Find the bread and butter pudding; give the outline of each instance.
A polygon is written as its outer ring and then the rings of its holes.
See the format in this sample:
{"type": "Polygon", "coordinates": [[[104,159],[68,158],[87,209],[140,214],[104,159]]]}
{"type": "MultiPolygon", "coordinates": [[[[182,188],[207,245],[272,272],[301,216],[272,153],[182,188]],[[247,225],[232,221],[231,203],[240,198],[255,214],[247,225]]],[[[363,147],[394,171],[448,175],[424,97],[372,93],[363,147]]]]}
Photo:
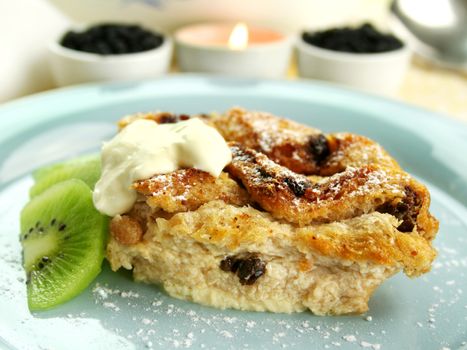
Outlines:
{"type": "Polygon", "coordinates": [[[112,216],[107,256],[113,270],[130,269],[136,281],[160,284],[172,296],[219,308],[292,313],[308,309],[317,315],[359,313],[367,311],[369,297],[384,280],[402,270],[411,278],[428,272],[436,253],[431,243],[438,229],[438,222],[429,212],[430,197],[426,187],[407,174],[378,144],[362,136],[346,133],[324,134],[319,130],[265,113],[234,108],[221,115],[180,116],[167,113],[141,114],[120,120],[121,133],[103,149],[103,174],[95,189],[94,202],[99,210],[112,216]],[[138,167],[137,158],[125,153],[123,149],[137,152],[138,137],[149,137],[144,131],[152,127],[162,136],[179,138],[175,145],[168,140],[159,141],[159,151],[149,156],[155,145],[144,151],[144,163],[155,159],[161,164],[156,168],[142,168],[128,176],[128,167],[138,167]],[[122,201],[111,194],[131,191],[130,200],[122,201]],[[124,177],[131,188],[118,188],[119,184],[110,180],[124,177]],[[131,140],[129,148],[120,147],[125,136],[131,140]],[[190,128],[197,128],[197,133],[190,133],[190,128]]]}

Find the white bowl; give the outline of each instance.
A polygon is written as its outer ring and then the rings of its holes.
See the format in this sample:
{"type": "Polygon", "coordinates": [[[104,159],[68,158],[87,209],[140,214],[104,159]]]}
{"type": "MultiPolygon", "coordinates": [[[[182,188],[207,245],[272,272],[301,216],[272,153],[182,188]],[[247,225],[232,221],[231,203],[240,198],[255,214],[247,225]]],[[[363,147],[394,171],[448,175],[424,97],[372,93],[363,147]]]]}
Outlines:
{"type": "Polygon", "coordinates": [[[386,95],[392,95],[396,94],[402,82],[410,60],[411,53],[406,44],[401,48],[396,50],[382,53],[369,53],[365,54],[340,52],[322,48],[306,43],[300,35],[296,43],[299,75],[306,78],[316,79],[329,81],[353,87],[369,92],[386,95]]]}
{"type": "Polygon", "coordinates": [[[53,42],[49,46],[51,71],[55,81],[58,86],[63,86],[95,81],[113,81],[130,80],[157,77],[167,72],[170,65],[172,54],[172,40],[166,35],[164,35],[164,41],[162,45],[154,49],[136,53],[113,55],[102,55],[91,53],[83,52],[67,48],[59,44],[58,40],[53,42]]]}

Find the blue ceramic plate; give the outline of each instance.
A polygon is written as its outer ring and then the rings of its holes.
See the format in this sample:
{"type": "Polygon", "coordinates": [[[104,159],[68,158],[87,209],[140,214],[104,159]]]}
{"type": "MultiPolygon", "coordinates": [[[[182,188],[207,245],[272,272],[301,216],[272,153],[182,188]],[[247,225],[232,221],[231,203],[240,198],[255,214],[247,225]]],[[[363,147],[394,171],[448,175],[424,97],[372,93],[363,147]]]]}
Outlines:
{"type": "Polygon", "coordinates": [[[316,349],[458,349],[464,347],[467,339],[467,127],[431,113],[387,100],[320,84],[230,79],[195,76],[176,76],[155,81],[106,85],[90,85],[51,92],[16,101],[0,108],[0,259],[1,263],[0,292],[0,345],[8,349],[142,349],[147,348],[264,349],[283,348],[316,349]],[[234,105],[276,113],[330,131],[348,131],[364,134],[378,141],[410,172],[429,186],[432,194],[432,212],[441,222],[439,234],[435,242],[439,255],[430,274],[411,281],[400,273],[377,290],[370,303],[370,310],[366,315],[338,317],[318,317],[306,312],[292,315],[218,310],[171,298],[156,286],[132,283],[129,273],[111,273],[107,265],[94,283],[76,299],[51,311],[30,315],[26,303],[24,276],[20,263],[21,255],[18,239],[18,220],[20,209],[27,202],[32,170],[44,164],[97,150],[102,141],[109,138],[116,132],[115,121],[125,114],[158,109],[184,113],[223,111],[234,105]]]}

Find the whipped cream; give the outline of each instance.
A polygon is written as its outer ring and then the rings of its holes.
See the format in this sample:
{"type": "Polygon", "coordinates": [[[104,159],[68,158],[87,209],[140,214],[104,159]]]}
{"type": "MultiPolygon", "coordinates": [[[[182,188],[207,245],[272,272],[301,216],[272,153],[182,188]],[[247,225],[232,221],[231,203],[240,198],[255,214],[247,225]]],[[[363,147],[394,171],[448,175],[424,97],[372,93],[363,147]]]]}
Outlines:
{"type": "Polygon", "coordinates": [[[196,118],[172,124],[158,124],[153,121],[141,119],[133,122],[127,126],[111,140],[103,145],[101,154],[102,164],[102,174],[94,189],[93,197],[94,205],[101,213],[111,216],[124,213],[131,209],[137,197],[136,191],[131,187],[134,181],[150,178],[154,175],[168,173],[181,168],[193,167],[207,172],[218,178],[224,167],[231,161],[231,152],[225,141],[218,131],[196,118]]]}

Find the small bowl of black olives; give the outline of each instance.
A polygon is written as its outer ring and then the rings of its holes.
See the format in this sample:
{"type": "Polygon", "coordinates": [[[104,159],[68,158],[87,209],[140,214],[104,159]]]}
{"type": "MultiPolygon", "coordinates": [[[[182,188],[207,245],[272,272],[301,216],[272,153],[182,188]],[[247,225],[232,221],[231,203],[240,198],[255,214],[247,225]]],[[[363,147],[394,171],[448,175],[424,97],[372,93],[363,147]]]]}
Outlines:
{"type": "Polygon", "coordinates": [[[77,29],[70,30],[49,45],[51,69],[57,85],[62,86],[95,81],[110,81],[143,79],[157,77],[167,72],[170,66],[172,54],[172,40],[166,35],[132,24],[103,23],[77,29]]]}
{"type": "Polygon", "coordinates": [[[296,43],[299,75],[304,78],[324,80],[352,87],[369,92],[386,95],[392,95],[396,94],[405,75],[406,70],[410,61],[411,53],[407,45],[398,38],[389,33],[382,32],[369,23],[365,23],[357,27],[340,27],[317,31],[306,31],[302,32],[296,43]]]}

